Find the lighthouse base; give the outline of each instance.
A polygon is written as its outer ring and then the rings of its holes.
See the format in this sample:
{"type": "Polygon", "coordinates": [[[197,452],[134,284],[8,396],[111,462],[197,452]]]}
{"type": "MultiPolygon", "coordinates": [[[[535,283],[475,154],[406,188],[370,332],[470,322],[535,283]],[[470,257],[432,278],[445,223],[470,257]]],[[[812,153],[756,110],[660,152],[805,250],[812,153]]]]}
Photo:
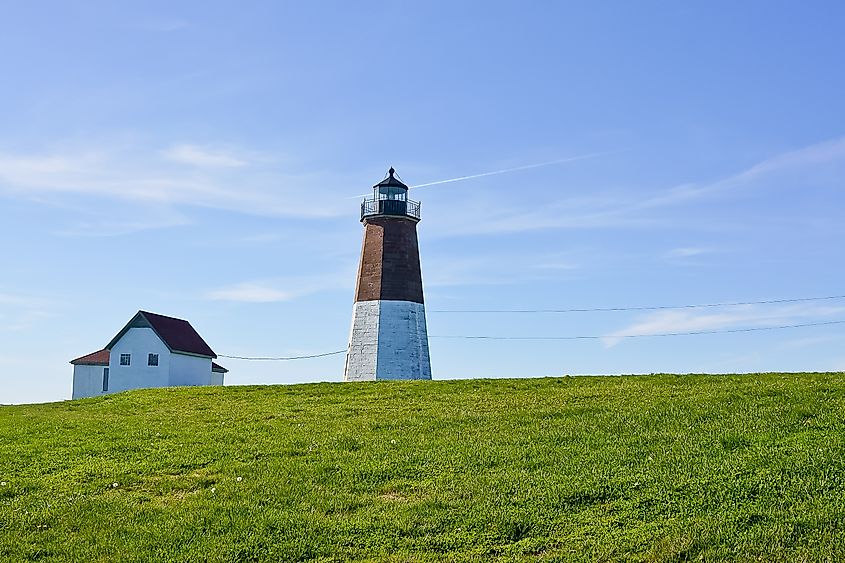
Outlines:
{"type": "Polygon", "coordinates": [[[353,318],[344,377],[345,381],[400,380],[432,379],[424,304],[409,301],[373,300],[355,302],[353,312],[353,318]]]}

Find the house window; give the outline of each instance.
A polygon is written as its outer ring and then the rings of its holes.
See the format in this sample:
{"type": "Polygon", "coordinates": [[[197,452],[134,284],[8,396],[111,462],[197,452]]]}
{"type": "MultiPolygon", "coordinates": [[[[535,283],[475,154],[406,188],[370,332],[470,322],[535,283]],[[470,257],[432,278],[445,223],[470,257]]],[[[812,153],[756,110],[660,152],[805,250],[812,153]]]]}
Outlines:
{"type": "Polygon", "coordinates": [[[131,354],[120,354],[120,365],[123,366],[127,366],[131,365],[131,354]]]}
{"type": "Polygon", "coordinates": [[[110,368],[106,367],[103,370],[103,378],[102,391],[107,393],[108,389],[109,377],[109,369],[110,368]]]}
{"type": "Polygon", "coordinates": [[[148,366],[158,366],[159,364],[159,355],[157,354],[150,353],[148,356],[148,366]]]}

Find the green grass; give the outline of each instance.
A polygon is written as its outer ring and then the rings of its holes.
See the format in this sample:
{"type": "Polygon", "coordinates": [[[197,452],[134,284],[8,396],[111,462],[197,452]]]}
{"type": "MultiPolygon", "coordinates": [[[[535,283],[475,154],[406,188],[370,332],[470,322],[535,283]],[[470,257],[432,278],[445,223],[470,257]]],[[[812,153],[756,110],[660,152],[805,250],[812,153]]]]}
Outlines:
{"type": "Polygon", "coordinates": [[[350,384],[145,390],[80,401],[0,408],[0,507],[0,561],[341,561],[844,561],[845,553],[845,373],[724,376],[655,376],[350,384]]]}

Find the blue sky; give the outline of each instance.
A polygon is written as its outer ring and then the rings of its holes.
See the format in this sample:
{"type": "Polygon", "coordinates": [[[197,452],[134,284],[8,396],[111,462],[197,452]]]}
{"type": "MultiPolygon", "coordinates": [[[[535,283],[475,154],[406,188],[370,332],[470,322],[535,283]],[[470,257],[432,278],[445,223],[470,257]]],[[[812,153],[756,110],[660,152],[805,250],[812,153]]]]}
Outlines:
{"type": "MultiPolygon", "coordinates": [[[[844,6],[838,2],[355,2],[3,2],[0,20],[0,206],[0,402],[42,402],[70,397],[73,358],[102,348],[139,308],[190,320],[219,355],[281,356],[335,351],[346,347],[361,236],[356,195],[367,193],[391,165],[412,185],[569,158],[567,162],[411,190],[424,206],[419,230],[434,379],[660,372],[845,370],[845,325],[686,337],[617,339],[613,335],[732,329],[845,320],[845,299],[702,309],[559,314],[459,314],[440,310],[628,307],[843,295],[845,141],[844,6]],[[540,336],[603,335],[604,339],[575,341],[451,340],[447,335],[540,336]]],[[[341,381],[343,355],[308,361],[269,363],[223,360],[230,384],[341,381]]]]}

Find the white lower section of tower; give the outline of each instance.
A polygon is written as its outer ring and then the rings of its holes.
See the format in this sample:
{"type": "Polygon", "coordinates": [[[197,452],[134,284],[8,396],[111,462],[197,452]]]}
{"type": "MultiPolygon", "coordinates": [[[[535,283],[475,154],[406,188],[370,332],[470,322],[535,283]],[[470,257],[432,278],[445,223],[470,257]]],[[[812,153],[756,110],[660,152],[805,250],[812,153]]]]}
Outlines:
{"type": "Polygon", "coordinates": [[[382,300],[355,302],[353,312],[353,318],[344,377],[344,381],[353,381],[431,379],[430,359],[424,305],[416,302],[382,300]]]}
{"type": "Polygon", "coordinates": [[[344,376],[344,381],[363,381],[376,380],[379,333],[379,317],[381,301],[362,301],[354,303],[352,322],[344,376]]]}

